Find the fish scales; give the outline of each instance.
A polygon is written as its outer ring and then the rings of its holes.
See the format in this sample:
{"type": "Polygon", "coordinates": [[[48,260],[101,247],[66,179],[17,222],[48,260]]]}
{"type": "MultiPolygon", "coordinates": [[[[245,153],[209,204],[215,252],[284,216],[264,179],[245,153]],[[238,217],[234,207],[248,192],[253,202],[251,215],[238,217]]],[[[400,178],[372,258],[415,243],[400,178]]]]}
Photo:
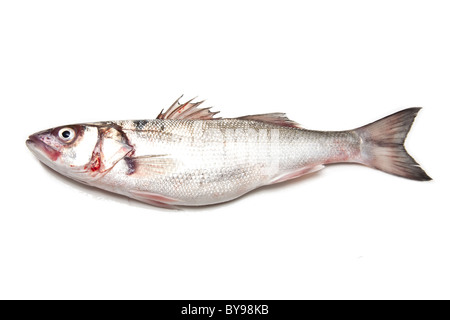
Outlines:
{"type": "Polygon", "coordinates": [[[215,203],[219,199],[223,201],[231,200],[259,186],[267,184],[283,172],[290,172],[304,166],[324,163],[330,158],[342,157],[342,150],[328,147],[332,143],[340,143],[347,148],[348,153],[359,151],[359,141],[355,135],[345,132],[321,132],[277,126],[256,121],[226,119],[205,121],[193,120],[151,120],[142,128],[137,128],[132,121],[117,122],[136,149],[135,157],[145,156],[149,154],[160,155],[170,155],[170,160],[176,164],[163,174],[155,173],[155,167],[144,166],[136,169],[136,173],[127,176],[128,165],[125,161],[116,165],[108,176],[104,177],[105,189],[109,184],[124,191],[134,188],[147,190],[152,193],[162,194],[178,200],[178,204],[196,203],[201,204],[215,203]]]}
{"type": "Polygon", "coordinates": [[[407,153],[403,146],[404,140],[419,109],[415,108],[407,109],[360,128],[344,131],[318,131],[304,129],[281,113],[248,116],[227,119],[215,118],[208,108],[199,108],[199,103],[188,102],[181,105],[178,100],[165,112],[160,114],[157,119],[99,122],[54,128],[31,135],[26,144],[38,158],[55,170],[75,180],[155,205],[164,207],[205,205],[229,201],[261,186],[282,182],[322,169],[327,163],[352,162],[359,163],[397,175],[416,180],[430,180],[428,176],[407,153]]]}

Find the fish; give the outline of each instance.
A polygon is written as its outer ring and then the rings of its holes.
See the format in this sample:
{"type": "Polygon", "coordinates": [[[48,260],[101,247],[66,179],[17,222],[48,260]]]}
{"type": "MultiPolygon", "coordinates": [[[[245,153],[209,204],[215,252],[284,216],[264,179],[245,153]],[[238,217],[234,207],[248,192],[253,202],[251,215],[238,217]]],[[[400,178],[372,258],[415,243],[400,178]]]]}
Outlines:
{"type": "Polygon", "coordinates": [[[307,129],[287,117],[285,113],[270,113],[227,118],[216,117],[216,112],[200,107],[203,101],[196,102],[192,99],[182,103],[179,97],[166,111],[162,110],[155,119],[95,122],[61,126],[31,134],[26,141],[27,147],[42,163],[61,174],[78,182],[132,198],[151,205],[171,209],[187,206],[200,206],[228,202],[262,186],[276,184],[318,171],[333,163],[356,163],[412,180],[425,181],[432,180],[415,160],[409,155],[404,146],[405,139],[420,108],[408,108],[361,127],[342,131],[321,131],[307,129]]]}

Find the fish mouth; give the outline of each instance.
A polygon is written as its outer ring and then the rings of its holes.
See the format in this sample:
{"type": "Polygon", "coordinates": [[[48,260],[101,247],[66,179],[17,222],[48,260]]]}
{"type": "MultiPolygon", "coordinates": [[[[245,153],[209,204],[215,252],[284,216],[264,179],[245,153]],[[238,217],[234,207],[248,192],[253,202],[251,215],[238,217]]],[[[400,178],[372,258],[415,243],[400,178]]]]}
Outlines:
{"type": "Polygon", "coordinates": [[[55,161],[58,159],[61,154],[60,152],[51,147],[45,143],[35,134],[35,135],[28,136],[30,137],[26,140],[26,144],[29,149],[34,153],[36,152],[34,151],[39,151],[48,157],[50,160],[55,161]]]}

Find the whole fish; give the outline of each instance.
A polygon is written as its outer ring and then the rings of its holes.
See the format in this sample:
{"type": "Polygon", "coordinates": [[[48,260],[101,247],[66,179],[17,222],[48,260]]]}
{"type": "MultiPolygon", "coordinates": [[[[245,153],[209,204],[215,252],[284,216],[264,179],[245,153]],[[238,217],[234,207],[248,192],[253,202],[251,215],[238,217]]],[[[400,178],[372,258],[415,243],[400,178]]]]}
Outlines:
{"type": "Polygon", "coordinates": [[[282,113],[252,115],[235,118],[215,118],[215,112],[199,107],[202,102],[187,101],[181,105],[178,98],[165,112],[161,111],[156,119],[146,120],[98,122],[63,126],[35,133],[25,143],[40,161],[61,174],[80,182],[161,207],[172,208],[179,206],[197,206],[219,203],[235,199],[256,188],[289,180],[320,170],[327,164],[347,162],[358,163],[409,179],[425,181],[431,179],[405,150],[404,141],[420,108],[405,109],[372,123],[356,129],[344,131],[318,131],[305,129],[282,113]]]}

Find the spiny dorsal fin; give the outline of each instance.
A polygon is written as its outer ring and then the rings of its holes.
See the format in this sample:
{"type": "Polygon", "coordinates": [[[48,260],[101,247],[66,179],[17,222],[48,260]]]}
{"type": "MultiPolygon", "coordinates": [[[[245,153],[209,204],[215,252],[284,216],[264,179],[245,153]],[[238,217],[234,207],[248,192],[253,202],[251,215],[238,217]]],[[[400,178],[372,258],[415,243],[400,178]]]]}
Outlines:
{"type": "Polygon", "coordinates": [[[268,114],[263,114],[251,115],[235,118],[237,119],[244,120],[248,120],[259,121],[276,125],[288,127],[298,128],[302,128],[299,124],[294,121],[290,120],[286,115],[285,113],[266,113],[268,114]]]}
{"type": "Polygon", "coordinates": [[[194,98],[181,105],[179,101],[182,97],[182,96],[176,100],[166,111],[162,110],[156,119],[179,119],[202,120],[215,120],[220,118],[213,118],[218,112],[210,112],[211,107],[207,108],[198,108],[204,101],[193,103],[194,98]]]}

